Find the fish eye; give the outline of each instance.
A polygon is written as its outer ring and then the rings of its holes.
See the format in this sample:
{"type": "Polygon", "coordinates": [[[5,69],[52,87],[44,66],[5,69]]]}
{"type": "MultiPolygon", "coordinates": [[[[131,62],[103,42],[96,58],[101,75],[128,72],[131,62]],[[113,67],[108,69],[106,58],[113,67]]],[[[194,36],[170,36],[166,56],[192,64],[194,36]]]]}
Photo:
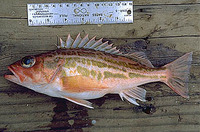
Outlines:
{"type": "Polygon", "coordinates": [[[22,58],[21,62],[21,66],[25,68],[29,68],[33,66],[35,64],[36,60],[34,56],[27,56],[23,58],[22,58]]]}

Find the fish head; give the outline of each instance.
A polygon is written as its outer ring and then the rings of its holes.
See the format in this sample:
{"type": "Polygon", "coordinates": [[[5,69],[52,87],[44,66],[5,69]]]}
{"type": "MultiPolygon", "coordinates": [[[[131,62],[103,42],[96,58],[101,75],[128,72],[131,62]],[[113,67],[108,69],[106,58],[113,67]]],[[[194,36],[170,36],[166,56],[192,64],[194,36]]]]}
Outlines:
{"type": "Polygon", "coordinates": [[[44,59],[42,57],[36,56],[26,56],[20,60],[8,66],[8,69],[14,74],[12,75],[5,75],[4,77],[8,80],[10,81],[26,87],[31,89],[35,89],[33,87],[37,86],[43,83],[47,83],[48,80],[46,78],[44,73],[43,75],[43,67],[44,59]]]}

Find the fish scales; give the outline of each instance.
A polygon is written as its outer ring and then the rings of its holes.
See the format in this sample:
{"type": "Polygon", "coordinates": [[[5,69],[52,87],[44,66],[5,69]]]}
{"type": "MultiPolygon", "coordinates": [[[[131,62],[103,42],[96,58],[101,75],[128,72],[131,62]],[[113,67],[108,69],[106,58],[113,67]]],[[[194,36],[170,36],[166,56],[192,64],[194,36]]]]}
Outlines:
{"type": "MultiPolygon", "coordinates": [[[[94,76],[94,71],[99,74],[98,80],[100,80],[100,78],[105,78],[103,79],[110,78],[122,78],[126,79],[142,77],[147,78],[147,77],[152,78],[160,78],[157,76],[153,75],[148,71],[153,71],[153,72],[162,70],[160,69],[151,68],[143,66],[136,62],[130,60],[126,58],[113,55],[111,55],[99,52],[99,53],[93,50],[81,50],[83,49],[72,50],[68,49],[70,50],[57,50],[55,55],[54,51],[53,54],[49,57],[55,56],[52,58],[62,58],[66,60],[65,65],[65,67],[70,68],[74,68],[73,70],[79,71],[79,73],[85,76],[96,77],[97,80],[97,76],[94,76]]],[[[71,71],[70,73],[75,73],[71,71]]],[[[57,63],[55,60],[55,64],[57,63]]]]}
{"type": "Polygon", "coordinates": [[[108,93],[115,94],[119,94],[122,100],[127,99],[131,104],[139,105],[136,100],[145,101],[146,90],[139,87],[140,85],[152,82],[160,81],[167,84],[170,88],[183,97],[188,98],[188,77],[192,59],[192,52],[188,53],[174,61],[159,68],[154,67],[143,52],[137,52],[126,54],[121,53],[117,48],[108,43],[108,41],[102,42],[103,39],[96,41],[95,38],[89,39],[87,34],[82,40],[79,33],[74,41],[69,34],[65,43],[61,38],[57,50],[33,56],[27,56],[7,67],[15,75],[5,75],[5,78],[13,82],[38,92],[46,94],[55,97],[64,98],[75,103],[89,108],[93,108],[91,103],[86,99],[93,99],[101,97],[108,93]]]}

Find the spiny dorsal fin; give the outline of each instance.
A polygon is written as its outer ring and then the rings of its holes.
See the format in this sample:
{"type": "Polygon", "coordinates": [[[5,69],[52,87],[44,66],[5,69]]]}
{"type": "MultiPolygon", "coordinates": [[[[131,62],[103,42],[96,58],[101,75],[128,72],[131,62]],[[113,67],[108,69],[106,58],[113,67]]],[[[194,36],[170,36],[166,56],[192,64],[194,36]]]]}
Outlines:
{"type": "Polygon", "coordinates": [[[69,33],[64,47],[60,47],[63,48],[71,48],[72,45],[74,40],[71,38],[71,37],[69,33]]]}
{"type": "Polygon", "coordinates": [[[69,33],[68,37],[65,43],[60,37],[60,44],[56,47],[59,48],[70,49],[77,48],[92,49],[98,51],[103,51],[107,53],[118,55],[122,55],[122,51],[121,53],[118,49],[115,48],[117,47],[112,47],[113,44],[108,44],[108,41],[104,42],[102,42],[103,38],[100,39],[96,41],[96,39],[95,41],[96,36],[91,39],[88,38],[88,34],[82,39],[80,35],[80,33],[79,33],[74,41],[73,39],[72,39],[69,33]]]}
{"type": "Polygon", "coordinates": [[[88,34],[82,39],[79,33],[74,41],[69,34],[65,43],[60,37],[60,45],[57,46],[57,48],[61,48],[70,49],[77,48],[92,49],[98,51],[103,51],[110,54],[119,55],[129,57],[135,60],[141,64],[146,66],[149,67],[153,68],[154,67],[151,63],[147,58],[145,54],[146,53],[141,52],[137,52],[129,54],[124,54],[117,49],[116,47],[112,46],[114,44],[109,44],[108,41],[104,42],[102,42],[103,38],[100,39],[96,41],[95,38],[97,37],[95,36],[91,39],[88,38],[88,34]]]}
{"type": "Polygon", "coordinates": [[[148,66],[146,67],[154,68],[154,67],[150,61],[148,59],[145,53],[143,52],[136,52],[129,54],[125,54],[125,56],[129,57],[137,61],[143,65],[148,66]]]}
{"type": "Polygon", "coordinates": [[[71,47],[73,48],[77,48],[80,43],[82,39],[80,36],[80,33],[79,33],[73,43],[71,47]]]}

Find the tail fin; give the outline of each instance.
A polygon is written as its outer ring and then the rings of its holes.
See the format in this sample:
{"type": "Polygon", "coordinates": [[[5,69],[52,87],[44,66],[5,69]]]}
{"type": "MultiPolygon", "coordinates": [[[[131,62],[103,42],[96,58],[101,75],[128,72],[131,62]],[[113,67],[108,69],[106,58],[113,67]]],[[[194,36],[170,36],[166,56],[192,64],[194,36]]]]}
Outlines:
{"type": "Polygon", "coordinates": [[[165,83],[173,90],[178,94],[185,98],[189,98],[188,91],[188,82],[189,78],[188,78],[190,71],[189,71],[191,66],[192,56],[192,52],[186,54],[174,61],[164,66],[165,67],[168,69],[167,72],[167,79],[165,83]]]}

